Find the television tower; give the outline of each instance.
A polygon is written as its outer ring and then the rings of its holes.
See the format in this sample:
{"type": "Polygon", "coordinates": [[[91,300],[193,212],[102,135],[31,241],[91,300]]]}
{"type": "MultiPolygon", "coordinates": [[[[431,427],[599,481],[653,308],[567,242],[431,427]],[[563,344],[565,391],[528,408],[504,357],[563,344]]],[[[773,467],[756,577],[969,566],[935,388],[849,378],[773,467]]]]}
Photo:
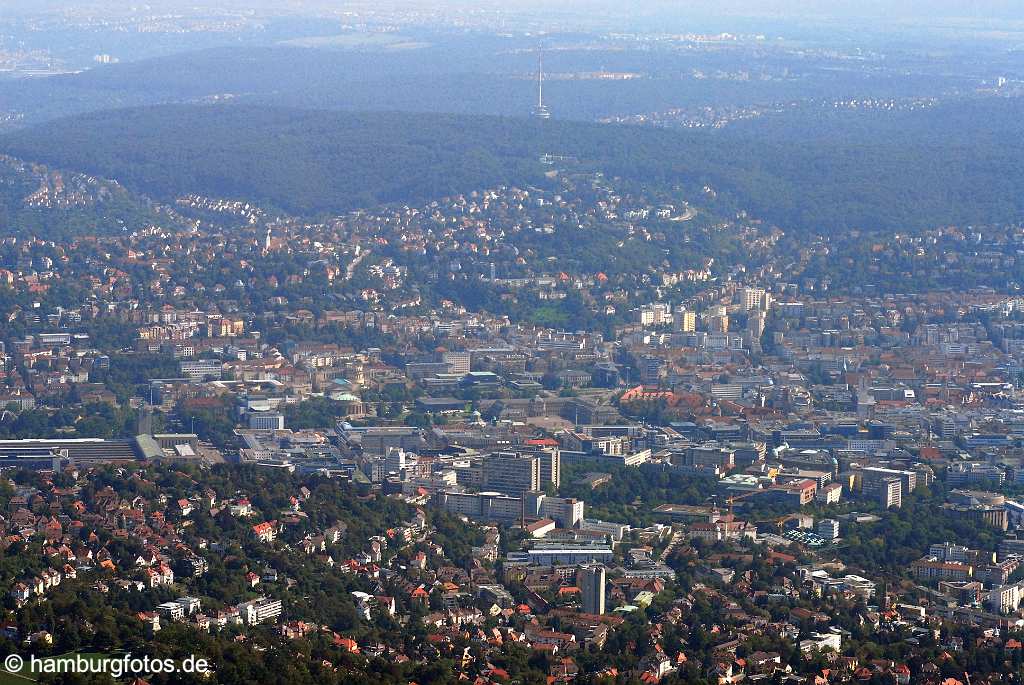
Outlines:
{"type": "Polygon", "coordinates": [[[546,120],[551,118],[551,113],[548,107],[544,104],[543,97],[544,70],[543,67],[543,52],[541,51],[539,55],[538,80],[538,99],[537,104],[533,110],[533,116],[538,119],[542,119],[546,120]]]}

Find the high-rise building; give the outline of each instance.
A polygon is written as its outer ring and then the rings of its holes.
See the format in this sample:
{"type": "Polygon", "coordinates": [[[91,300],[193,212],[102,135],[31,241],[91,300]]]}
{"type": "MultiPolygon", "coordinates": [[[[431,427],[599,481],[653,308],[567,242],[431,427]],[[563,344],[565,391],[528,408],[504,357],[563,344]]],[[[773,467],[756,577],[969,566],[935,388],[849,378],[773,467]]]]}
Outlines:
{"type": "Polygon", "coordinates": [[[677,330],[684,333],[691,333],[696,331],[696,320],[697,322],[696,312],[684,309],[678,309],[674,315],[674,323],[677,330]]]}
{"type": "Polygon", "coordinates": [[[385,473],[389,474],[393,473],[401,475],[406,466],[406,455],[405,450],[399,447],[388,447],[386,453],[384,463],[385,473]]]}
{"type": "Polygon", "coordinates": [[[902,487],[901,492],[909,494],[915,490],[917,483],[917,473],[913,471],[901,470],[878,467],[864,467],[856,471],[861,480],[863,489],[868,490],[876,486],[878,482],[884,480],[894,477],[898,478],[901,482],[902,487]]]}
{"type": "Polygon", "coordinates": [[[708,331],[714,333],[727,333],[729,330],[729,319],[728,314],[721,314],[708,317],[708,331]]]}
{"type": "Polygon", "coordinates": [[[673,321],[671,304],[665,303],[654,303],[645,305],[640,308],[640,324],[644,326],[657,326],[671,323],[673,321]]]}
{"type": "Polygon", "coordinates": [[[887,509],[893,507],[900,508],[902,503],[903,481],[897,476],[890,476],[864,486],[864,493],[869,496],[875,498],[877,502],[887,509]]]}
{"type": "Polygon", "coordinates": [[[637,365],[639,369],[641,382],[654,384],[658,383],[666,366],[666,362],[663,358],[651,355],[641,355],[637,361],[637,365]]]}
{"type": "Polygon", "coordinates": [[[756,312],[751,314],[748,319],[748,323],[747,328],[752,339],[758,340],[763,336],[766,325],[766,318],[764,314],[760,312],[756,312]]]}
{"type": "Polygon", "coordinates": [[[562,498],[548,496],[540,492],[532,492],[523,494],[524,510],[526,515],[532,517],[548,518],[553,520],[562,528],[573,528],[579,525],[583,520],[585,508],[585,502],[572,498],[562,498]]]}
{"type": "Polygon", "coordinates": [[[683,465],[704,467],[709,466],[719,466],[724,472],[735,468],[735,453],[733,449],[711,445],[689,447],[683,455],[683,465]]]}
{"type": "Polygon", "coordinates": [[[498,453],[484,458],[482,465],[482,486],[484,490],[497,492],[511,496],[520,497],[526,492],[541,490],[541,458],[534,455],[520,455],[512,453],[498,453]]]}
{"type": "Polygon", "coordinates": [[[471,372],[471,353],[467,351],[450,351],[443,353],[442,360],[449,368],[449,373],[463,375],[463,376],[471,372]]]}
{"type": "Polygon", "coordinates": [[[539,451],[535,454],[541,459],[540,467],[541,485],[542,489],[549,483],[553,485],[556,489],[560,486],[561,464],[561,457],[559,448],[555,447],[539,451]]]}
{"type": "Polygon", "coordinates": [[[746,288],[742,291],[741,304],[744,311],[758,310],[759,311],[766,311],[770,308],[771,300],[771,294],[760,288],[746,288]]]}
{"type": "Polygon", "coordinates": [[[1022,595],[1020,583],[1011,585],[1001,585],[993,587],[990,591],[987,603],[990,609],[995,612],[1002,614],[1008,614],[1016,611],[1021,602],[1022,595]]]}
{"type": "Polygon", "coordinates": [[[561,454],[558,446],[548,447],[527,446],[515,451],[501,452],[496,452],[485,458],[484,462],[494,457],[515,458],[537,458],[539,462],[539,484],[536,490],[544,491],[549,483],[556,488],[560,487],[561,465],[561,454]]]}
{"type": "Polygon", "coordinates": [[[832,541],[839,537],[839,522],[834,519],[821,519],[816,526],[816,531],[819,536],[828,541],[832,541]]]}
{"type": "Polygon", "coordinates": [[[605,567],[600,565],[581,567],[577,573],[578,583],[581,593],[583,611],[588,614],[601,615],[605,613],[605,594],[606,576],[605,567]]]}

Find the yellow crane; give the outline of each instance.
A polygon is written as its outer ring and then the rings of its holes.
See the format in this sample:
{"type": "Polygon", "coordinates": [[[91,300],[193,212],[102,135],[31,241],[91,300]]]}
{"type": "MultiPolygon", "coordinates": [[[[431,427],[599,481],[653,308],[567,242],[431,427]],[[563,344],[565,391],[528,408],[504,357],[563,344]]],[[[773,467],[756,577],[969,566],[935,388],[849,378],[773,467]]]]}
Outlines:
{"type": "Polygon", "coordinates": [[[737,495],[731,495],[726,500],[728,507],[728,513],[730,517],[733,515],[733,505],[735,501],[739,501],[758,494],[760,494],[764,491],[758,490],[754,490],[737,495]]]}

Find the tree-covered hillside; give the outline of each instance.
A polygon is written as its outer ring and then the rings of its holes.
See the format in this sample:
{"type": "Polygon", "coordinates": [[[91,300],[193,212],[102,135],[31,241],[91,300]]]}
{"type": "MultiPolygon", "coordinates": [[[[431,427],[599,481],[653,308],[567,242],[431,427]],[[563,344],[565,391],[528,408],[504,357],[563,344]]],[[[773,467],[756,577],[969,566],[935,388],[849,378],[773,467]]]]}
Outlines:
{"type": "Polygon", "coordinates": [[[125,110],[61,120],[8,138],[4,147],[26,159],[47,159],[57,165],[122,180],[127,187],[166,200],[189,193],[250,200],[300,214],[345,210],[381,203],[427,198],[514,179],[526,181],[538,174],[539,163],[525,164],[524,146],[514,138],[521,125],[500,120],[385,114],[349,114],[269,108],[171,106],[125,110]]]}
{"type": "Polygon", "coordinates": [[[19,157],[117,179],[129,188],[165,200],[190,192],[246,200],[298,214],[339,212],[380,203],[414,202],[502,183],[538,183],[544,170],[538,159],[542,153],[568,155],[611,174],[649,184],[706,183],[753,213],[791,230],[840,232],[849,228],[905,230],[939,225],[1018,221],[1024,214],[1024,196],[1017,191],[1024,179],[1024,125],[1019,101],[991,99],[957,103],[922,111],[887,113],[837,113],[831,116],[781,115],[713,132],[451,115],[388,113],[361,114],[244,106],[161,106],[92,114],[44,124],[0,138],[0,150],[19,157]]]}
{"type": "Polygon", "coordinates": [[[156,223],[173,226],[180,219],[147,199],[103,179],[75,173],[66,173],[39,164],[25,163],[13,158],[0,157],[0,231],[3,235],[46,236],[52,239],[72,235],[92,235],[137,230],[156,223]]]}

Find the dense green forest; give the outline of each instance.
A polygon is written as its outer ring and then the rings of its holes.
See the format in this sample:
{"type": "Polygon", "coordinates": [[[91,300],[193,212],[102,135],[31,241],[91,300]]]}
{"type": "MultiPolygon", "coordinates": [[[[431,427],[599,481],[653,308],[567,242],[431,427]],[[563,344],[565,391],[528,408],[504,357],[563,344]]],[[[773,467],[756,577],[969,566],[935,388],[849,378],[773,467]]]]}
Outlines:
{"type": "Polygon", "coordinates": [[[510,120],[424,115],[373,114],[358,115],[273,108],[168,106],[127,110],[67,119],[6,138],[4,147],[27,159],[46,159],[58,165],[121,180],[127,187],[166,200],[188,193],[249,200],[297,214],[337,212],[384,203],[422,200],[499,183],[530,182],[541,178],[541,168],[531,142],[523,139],[523,123],[510,120]]]}
{"type": "Polygon", "coordinates": [[[544,168],[537,159],[544,152],[573,156],[583,165],[650,184],[707,183],[755,214],[792,230],[823,232],[855,228],[905,230],[939,225],[1017,221],[1024,213],[1024,197],[1014,191],[1024,179],[1024,122],[1016,99],[962,101],[920,111],[888,113],[783,114],[717,131],[672,131],[649,128],[457,115],[384,113],[364,114],[243,106],[163,106],[123,110],[63,119],[0,138],[0,150],[20,157],[117,179],[129,188],[165,200],[190,192],[248,200],[297,214],[339,212],[380,203],[415,202],[495,184],[542,182],[544,168]]]}

